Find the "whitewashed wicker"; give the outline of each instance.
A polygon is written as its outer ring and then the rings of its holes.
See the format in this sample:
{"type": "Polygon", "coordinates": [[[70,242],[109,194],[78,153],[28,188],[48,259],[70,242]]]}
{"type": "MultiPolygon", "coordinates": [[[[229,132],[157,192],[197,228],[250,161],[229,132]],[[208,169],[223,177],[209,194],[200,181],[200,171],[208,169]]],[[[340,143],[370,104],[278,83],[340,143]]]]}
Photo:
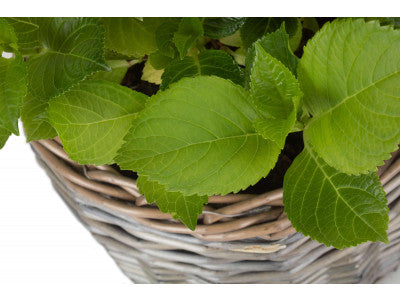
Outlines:
{"type": "Polygon", "coordinates": [[[40,164],[48,173],[55,188],[76,216],[105,248],[125,274],[135,283],[372,283],[397,267],[400,261],[400,157],[394,157],[381,172],[380,178],[389,199],[390,213],[389,233],[390,244],[376,243],[365,243],[359,246],[342,250],[326,247],[295,232],[283,211],[281,189],[259,195],[246,195],[242,194],[211,198],[198,222],[197,230],[192,232],[179,222],[162,213],[153,205],[148,205],[137,189],[135,180],[124,176],[110,166],[82,166],[70,160],[63,150],[60,141],[56,139],[31,143],[40,164]]]}

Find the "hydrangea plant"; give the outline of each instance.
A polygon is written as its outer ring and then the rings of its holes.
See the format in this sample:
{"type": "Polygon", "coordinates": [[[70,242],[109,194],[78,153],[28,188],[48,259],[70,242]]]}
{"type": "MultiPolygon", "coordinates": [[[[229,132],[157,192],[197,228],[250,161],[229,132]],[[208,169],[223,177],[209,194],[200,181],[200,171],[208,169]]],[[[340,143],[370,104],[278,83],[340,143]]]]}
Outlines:
{"type": "Polygon", "coordinates": [[[285,211],[295,229],[328,246],[343,248],[369,241],[387,242],[388,214],[387,201],[376,171],[397,147],[400,140],[400,40],[399,21],[395,18],[343,18],[327,22],[321,27],[315,18],[0,18],[0,48],[4,56],[0,60],[0,149],[11,134],[19,135],[18,118],[22,119],[27,141],[59,137],[70,158],[82,164],[118,164],[120,168],[137,172],[139,189],[150,203],[155,202],[162,212],[169,213],[193,230],[209,196],[236,193],[257,183],[273,169],[290,133],[303,132],[304,147],[285,174],[283,185],[283,201],[285,211]],[[142,79],[159,85],[159,91],[151,97],[120,84],[130,66],[145,62],[142,79]]]}

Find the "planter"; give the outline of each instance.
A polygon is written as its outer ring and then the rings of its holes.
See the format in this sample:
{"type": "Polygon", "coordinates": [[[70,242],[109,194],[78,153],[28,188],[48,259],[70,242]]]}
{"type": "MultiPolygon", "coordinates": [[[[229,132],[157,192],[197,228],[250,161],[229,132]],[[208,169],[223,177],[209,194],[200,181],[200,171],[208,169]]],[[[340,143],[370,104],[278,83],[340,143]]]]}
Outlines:
{"type": "Polygon", "coordinates": [[[122,175],[110,166],[82,166],[70,160],[58,140],[45,140],[31,143],[40,164],[49,175],[55,188],[77,217],[108,252],[126,275],[135,283],[372,283],[397,267],[400,263],[400,156],[395,154],[380,172],[380,177],[387,195],[390,209],[389,236],[390,244],[376,243],[365,243],[356,247],[339,250],[322,245],[296,232],[283,212],[281,189],[259,195],[238,194],[211,198],[198,222],[197,230],[192,232],[183,225],[162,213],[154,205],[148,205],[137,189],[135,180],[122,175]]]}

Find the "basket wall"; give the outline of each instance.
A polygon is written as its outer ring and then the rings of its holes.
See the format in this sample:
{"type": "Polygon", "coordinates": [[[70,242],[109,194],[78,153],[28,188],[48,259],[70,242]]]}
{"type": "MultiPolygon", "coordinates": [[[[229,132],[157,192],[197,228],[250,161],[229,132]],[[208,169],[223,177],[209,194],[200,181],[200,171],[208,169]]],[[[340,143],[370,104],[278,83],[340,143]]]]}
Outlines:
{"type": "Polygon", "coordinates": [[[390,209],[389,236],[390,244],[376,243],[365,243],[357,247],[340,250],[324,246],[301,235],[294,230],[283,211],[281,189],[259,195],[246,195],[242,194],[211,198],[199,219],[196,231],[192,232],[179,222],[162,213],[153,205],[148,205],[137,189],[135,180],[123,176],[109,166],[82,166],[69,160],[58,139],[30,143],[39,162],[49,175],[55,188],[75,215],[112,257],[121,270],[135,283],[372,283],[400,265],[400,156],[394,157],[381,171],[380,177],[386,191],[390,209]]]}

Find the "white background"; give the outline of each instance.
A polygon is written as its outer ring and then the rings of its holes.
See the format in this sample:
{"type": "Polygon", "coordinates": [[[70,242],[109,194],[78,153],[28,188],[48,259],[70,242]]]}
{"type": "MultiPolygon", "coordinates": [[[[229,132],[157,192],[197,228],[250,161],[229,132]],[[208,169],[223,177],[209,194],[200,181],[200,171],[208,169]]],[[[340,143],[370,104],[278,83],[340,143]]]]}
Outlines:
{"type": "MultiPolygon", "coordinates": [[[[75,218],[52,188],[50,181],[34,160],[34,155],[22,137],[12,137],[0,152],[0,299],[84,299],[130,299],[137,298],[164,299],[169,298],[202,299],[213,296],[220,298],[241,299],[257,296],[257,298],[297,299],[303,295],[310,299],[337,299],[338,293],[350,296],[376,299],[385,295],[392,297],[396,289],[379,286],[342,286],[338,289],[334,286],[312,287],[314,293],[310,293],[309,286],[292,285],[283,287],[279,286],[229,286],[229,289],[213,285],[206,288],[190,285],[174,288],[162,286],[135,286],[121,273],[108,255],[75,218]]],[[[2,16],[84,16],[183,16],[299,16],[385,16],[400,15],[399,4],[394,0],[374,0],[356,1],[340,0],[332,1],[310,0],[297,1],[233,0],[223,2],[214,0],[191,1],[177,0],[163,1],[159,0],[145,1],[86,1],[79,0],[61,1],[35,0],[37,1],[6,1],[2,6],[2,16]]],[[[396,272],[388,275],[382,282],[400,283],[400,269],[396,272]]]]}

